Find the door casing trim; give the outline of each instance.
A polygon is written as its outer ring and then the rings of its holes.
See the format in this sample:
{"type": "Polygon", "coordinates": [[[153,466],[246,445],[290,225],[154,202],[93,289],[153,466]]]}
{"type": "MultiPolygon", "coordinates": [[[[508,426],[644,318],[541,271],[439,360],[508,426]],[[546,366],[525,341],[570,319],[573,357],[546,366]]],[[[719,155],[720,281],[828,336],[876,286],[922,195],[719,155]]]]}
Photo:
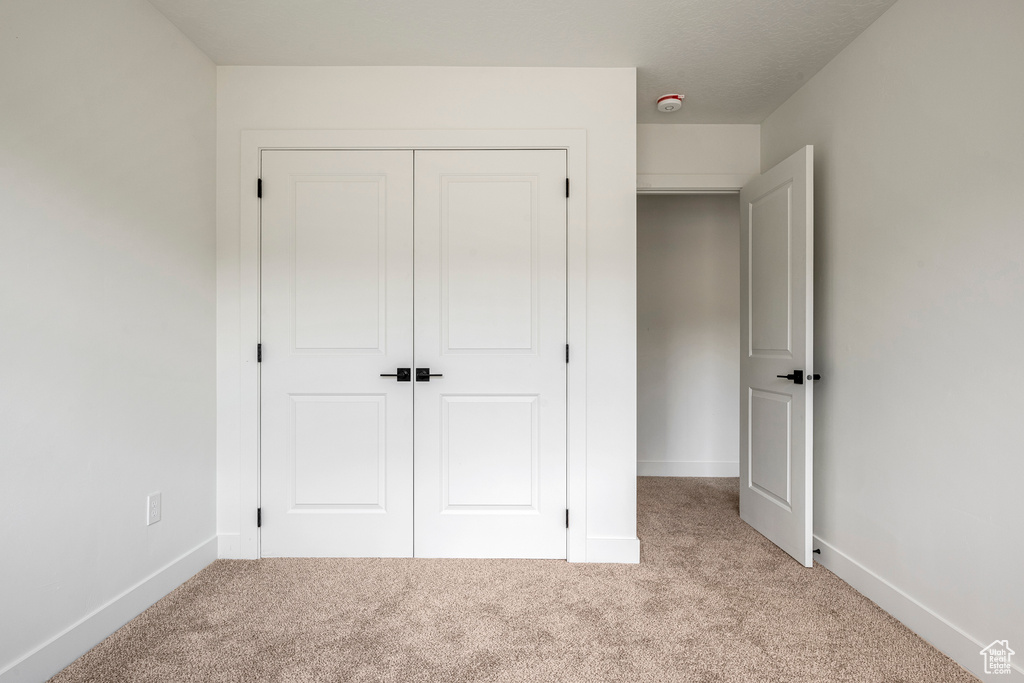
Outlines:
{"type": "Polygon", "coordinates": [[[241,132],[240,243],[240,319],[239,323],[240,395],[239,558],[258,559],[260,555],[256,510],[260,505],[259,438],[259,367],[255,359],[260,327],[260,209],[256,188],[262,150],[323,150],[558,149],[567,152],[567,173],[572,182],[567,205],[567,339],[572,351],[567,370],[567,505],[572,514],[567,536],[567,559],[571,562],[587,562],[587,454],[586,433],[587,349],[586,340],[587,282],[586,278],[587,196],[586,130],[578,129],[549,130],[249,130],[241,132]]]}

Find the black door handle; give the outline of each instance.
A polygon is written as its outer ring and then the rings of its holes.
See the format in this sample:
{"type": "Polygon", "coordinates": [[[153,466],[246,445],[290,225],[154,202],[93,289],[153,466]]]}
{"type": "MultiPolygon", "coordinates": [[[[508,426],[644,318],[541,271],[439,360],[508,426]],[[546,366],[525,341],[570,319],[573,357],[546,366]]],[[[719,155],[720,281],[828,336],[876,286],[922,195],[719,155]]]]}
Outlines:
{"type": "Polygon", "coordinates": [[[431,377],[443,377],[443,374],[431,374],[429,368],[416,368],[416,382],[429,382],[431,377]]]}
{"type": "Polygon", "coordinates": [[[793,372],[787,375],[777,375],[778,378],[782,378],[793,381],[796,384],[804,384],[804,374],[802,370],[794,370],[793,372]]]}
{"type": "Polygon", "coordinates": [[[381,374],[380,377],[396,377],[398,382],[411,382],[411,368],[397,368],[395,374],[381,374]]]}

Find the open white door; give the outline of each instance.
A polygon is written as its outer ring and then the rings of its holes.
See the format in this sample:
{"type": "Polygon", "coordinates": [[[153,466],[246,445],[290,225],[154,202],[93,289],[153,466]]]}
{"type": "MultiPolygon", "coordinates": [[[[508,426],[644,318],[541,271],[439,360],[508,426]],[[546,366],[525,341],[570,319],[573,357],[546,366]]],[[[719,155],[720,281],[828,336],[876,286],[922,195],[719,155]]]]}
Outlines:
{"type": "Polygon", "coordinates": [[[813,335],[813,148],[809,145],[749,183],[741,192],[741,306],[740,515],[742,519],[805,566],[812,567],[813,335]]]}

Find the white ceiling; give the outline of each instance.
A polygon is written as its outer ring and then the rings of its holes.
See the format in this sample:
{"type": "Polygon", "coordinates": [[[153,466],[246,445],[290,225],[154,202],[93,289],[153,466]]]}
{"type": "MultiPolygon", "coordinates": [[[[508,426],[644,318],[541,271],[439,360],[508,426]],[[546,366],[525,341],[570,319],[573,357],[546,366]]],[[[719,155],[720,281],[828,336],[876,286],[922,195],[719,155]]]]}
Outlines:
{"type": "Polygon", "coordinates": [[[638,122],[643,123],[759,123],[896,0],[149,0],[219,65],[361,65],[638,67],[638,122]],[[654,103],[659,95],[681,91],[686,97],[681,111],[669,115],[656,111],[654,103]]]}

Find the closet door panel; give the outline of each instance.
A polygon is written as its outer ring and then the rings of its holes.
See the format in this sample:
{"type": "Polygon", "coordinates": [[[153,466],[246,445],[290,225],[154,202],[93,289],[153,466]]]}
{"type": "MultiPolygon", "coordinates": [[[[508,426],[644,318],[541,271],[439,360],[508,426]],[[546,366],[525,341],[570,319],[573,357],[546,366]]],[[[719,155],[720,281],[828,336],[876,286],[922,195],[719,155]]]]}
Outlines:
{"type": "Polygon", "coordinates": [[[566,212],[564,151],[472,151],[416,152],[416,324],[416,366],[436,376],[417,381],[415,406],[416,556],[565,558],[566,442],[566,212]]]}
{"type": "Polygon", "coordinates": [[[381,376],[412,365],[412,239],[412,151],[294,151],[272,150],[262,154],[261,247],[261,556],[411,556],[413,551],[412,384],[381,376]]]}

